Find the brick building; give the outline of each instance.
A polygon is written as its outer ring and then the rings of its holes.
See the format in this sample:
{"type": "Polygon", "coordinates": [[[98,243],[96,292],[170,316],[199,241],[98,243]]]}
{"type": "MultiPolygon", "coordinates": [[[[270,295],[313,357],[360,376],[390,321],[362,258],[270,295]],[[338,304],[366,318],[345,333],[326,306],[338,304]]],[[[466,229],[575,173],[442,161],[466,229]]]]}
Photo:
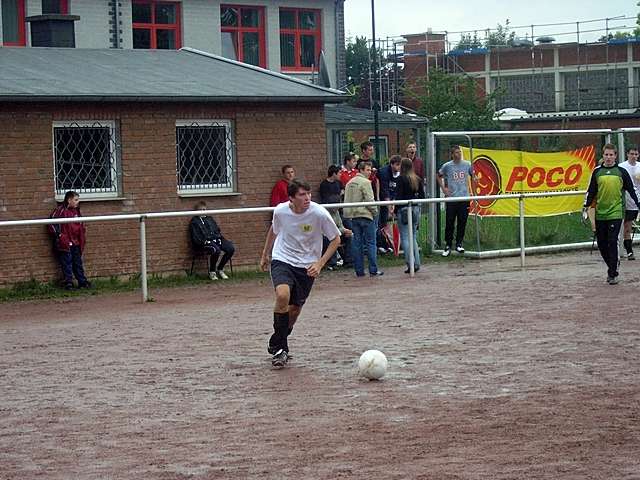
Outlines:
{"type": "MultiPolygon", "coordinates": [[[[95,215],[158,211],[191,210],[196,202],[205,198],[211,208],[264,206],[283,162],[295,164],[300,175],[317,185],[326,174],[326,162],[320,162],[308,152],[326,152],[324,104],[344,101],[339,92],[194,50],[166,51],[62,49],[0,49],[0,132],[0,220],[46,218],[68,188],[80,191],[83,215],[95,215]]],[[[0,228],[0,244],[3,250],[0,285],[33,279],[48,280],[58,275],[45,227],[0,228]]],[[[90,276],[133,274],[139,271],[138,224],[126,222],[89,223],[85,265],[90,276]]],[[[187,229],[188,217],[148,221],[147,231],[149,272],[182,272],[191,264],[187,229]]],[[[266,214],[219,217],[222,230],[237,246],[236,264],[257,264],[269,218],[266,214]]]]}
{"type": "MultiPolygon", "coordinates": [[[[503,92],[496,106],[498,110],[506,108],[522,110],[528,113],[527,118],[550,118],[550,125],[558,119],[573,118],[573,128],[581,128],[580,119],[598,115],[621,115],[620,119],[636,111],[640,105],[638,92],[640,84],[640,42],[636,38],[593,43],[542,43],[513,47],[497,47],[445,51],[445,34],[426,33],[415,35],[404,35],[408,42],[405,46],[405,73],[407,85],[413,85],[427,75],[428,69],[437,66],[453,73],[463,73],[475,77],[481,90],[488,93],[500,88],[503,92]]],[[[538,124],[538,128],[547,128],[542,124],[538,124]]]]}
{"type": "Polygon", "coordinates": [[[0,46],[55,46],[41,43],[52,38],[75,39],[76,48],[171,49],[190,47],[269,69],[308,79],[318,70],[318,55],[323,50],[333,87],[345,85],[344,0],[248,0],[240,2],[228,2],[213,0],[1,0],[0,5],[0,46]],[[61,30],[67,28],[73,32],[66,36],[61,30]],[[44,34],[34,36],[34,31],[44,34]]]}

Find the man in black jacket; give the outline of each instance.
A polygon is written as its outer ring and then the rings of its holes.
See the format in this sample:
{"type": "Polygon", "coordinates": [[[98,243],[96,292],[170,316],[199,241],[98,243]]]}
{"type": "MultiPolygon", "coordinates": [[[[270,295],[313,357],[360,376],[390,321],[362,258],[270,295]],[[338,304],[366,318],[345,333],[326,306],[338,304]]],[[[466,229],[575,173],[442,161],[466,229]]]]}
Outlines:
{"type": "MultiPolygon", "coordinates": [[[[195,249],[203,250],[209,254],[209,279],[214,280],[222,279],[225,280],[229,278],[225,273],[224,268],[227,263],[232,257],[235,251],[234,245],[222,235],[220,228],[212,217],[207,215],[199,215],[192,218],[190,224],[190,231],[192,243],[195,249]],[[222,257],[218,263],[219,256],[223,253],[222,257]]],[[[207,206],[205,202],[201,200],[196,206],[196,210],[206,210],[207,206]]]]}

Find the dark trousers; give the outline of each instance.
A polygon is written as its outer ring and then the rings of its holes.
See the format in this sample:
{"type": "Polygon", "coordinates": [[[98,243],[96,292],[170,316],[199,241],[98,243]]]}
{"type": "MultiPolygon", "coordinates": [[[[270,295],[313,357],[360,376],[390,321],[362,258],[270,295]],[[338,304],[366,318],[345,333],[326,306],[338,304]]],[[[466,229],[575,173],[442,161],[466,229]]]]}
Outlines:
{"type": "MultiPolygon", "coordinates": [[[[353,262],[353,257],[351,251],[351,245],[352,237],[341,236],[342,243],[339,250],[344,262],[344,266],[350,266],[353,262]]],[[[352,219],[342,217],[344,227],[350,230],[353,230],[352,219]]]]}
{"type": "Polygon", "coordinates": [[[469,202],[466,201],[462,202],[454,202],[446,203],[445,241],[447,246],[451,249],[453,238],[454,226],[457,220],[456,233],[456,246],[462,246],[464,238],[467,220],[469,213],[469,202]]]}
{"type": "Polygon", "coordinates": [[[225,266],[235,253],[235,248],[232,242],[224,238],[223,237],[220,244],[215,243],[205,246],[204,248],[210,255],[209,272],[223,270],[225,266]],[[222,259],[217,263],[221,253],[223,253],[222,259]]]}
{"type": "Polygon", "coordinates": [[[608,268],[608,277],[616,277],[618,274],[619,254],[618,249],[618,239],[622,223],[622,219],[614,220],[596,220],[596,232],[597,242],[600,253],[608,268]]]}
{"type": "Polygon", "coordinates": [[[69,252],[64,252],[62,251],[58,252],[58,258],[64,277],[64,281],[66,285],[73,285],[73,275],[77,280],[79,286],[86,285],[87,281],[84,271],[80,248],[79,246],[71,246],[69,252]]]}

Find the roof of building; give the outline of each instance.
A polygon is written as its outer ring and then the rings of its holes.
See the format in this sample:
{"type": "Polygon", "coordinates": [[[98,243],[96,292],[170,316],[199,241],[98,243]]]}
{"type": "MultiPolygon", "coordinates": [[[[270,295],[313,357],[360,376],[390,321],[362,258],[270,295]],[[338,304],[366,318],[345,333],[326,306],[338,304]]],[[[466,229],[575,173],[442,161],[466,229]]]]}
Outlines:
{"type": "Polygon", "coordinates": [[[281,101],[290,102],[344,102],[347,96],[341,91],[318,86],[302,80],[193,49],[168,50],[81,49],[69,48],[0,48],[0,101],[152,101],[263,102],[281,101]]]}
{"type": "MultiPolygon", "coordinates": [[[[374,124],[374,111],[367,109],[357,108],[341,104],[343,105],[325,105],[325,121],[327,128],[336,129],[361,130],[370,130],[374,124]]],[[[384,112],[379,112],[379,124],[381,128],[416,128],[427,125],[430,122],[428,118],[415,115],[384,112]]]]}

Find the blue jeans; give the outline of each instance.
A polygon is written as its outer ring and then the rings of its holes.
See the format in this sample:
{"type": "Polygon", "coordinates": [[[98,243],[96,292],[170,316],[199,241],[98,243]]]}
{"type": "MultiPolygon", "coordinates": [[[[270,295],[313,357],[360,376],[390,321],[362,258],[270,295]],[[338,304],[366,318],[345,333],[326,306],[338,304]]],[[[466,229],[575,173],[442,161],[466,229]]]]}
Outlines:
{"type": "MultiPolygon", "coordinates": [[[[410,268],[409,245],[409,231],[410,225],[405,223],[408,219],[408,214],[407,209],[410,207],[403,207],[398,213],[398,224],[400,233],[401,247],[404,253],[405,262],[408,268],[410,268]]],[[[421,264],[420,255],[418,248],[417,235],[417,231],[420,215],[420,206],[412,206],[412,220],[414,259],[414,269],[419,268],[421,264]]]]}
{"type": "Polygon", "coordinates": [[[85,285],[88,283],[84,272],[82,259],[80,249],[78,246],[71,246],[69,252],[62,251],[58,252],[58,258],[64,277],[64,281],[66,285],[72,285],[73,281],[74,274],[78,282],[79,286],[85,285]]]}
{"type": "Polygon", "coordinates": [[[377,260],[376,235],[375,222],[366,218],[359,217],[352,219],[352,227],[353,235],[351,243],[354,266],[355,271],[358,276],[364,275],[364,252],[366,247],[369,266],[369,273],[374,274],[378,271],[377,260]]]}

